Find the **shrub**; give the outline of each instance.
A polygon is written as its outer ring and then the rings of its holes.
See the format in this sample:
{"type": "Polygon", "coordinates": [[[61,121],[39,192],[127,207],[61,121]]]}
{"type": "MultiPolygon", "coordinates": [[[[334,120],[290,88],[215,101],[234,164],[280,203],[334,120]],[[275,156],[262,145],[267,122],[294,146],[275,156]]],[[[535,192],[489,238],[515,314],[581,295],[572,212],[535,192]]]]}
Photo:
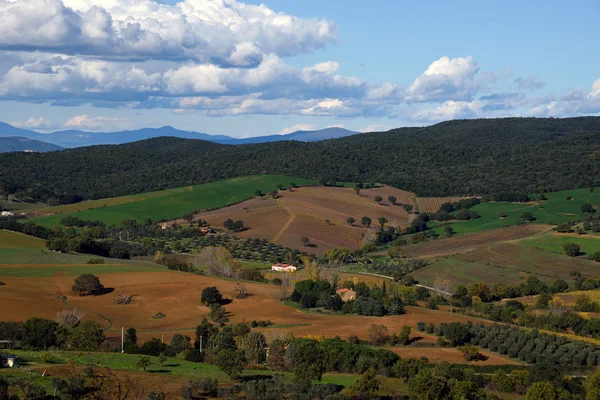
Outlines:
{"type": "Polygon", "coordinates": [[[462,352],[463,356],[466,361],[474,361],[481,360],[484,356],[480,353],[478,348],[474,346],[470,345],[466,345],[458,347],[458,350],[462,352]]]}
{"type": "Polygon", "coordinates": [[[184,359],[187,361],[198,363],[202,363],[204,360],[204,353],[201,353],[199,350],[195,349],[191,349],[186,352],[185,355],[184,359]]]}
{"type": "Polygon", "coordinates": [[[575,257],[579,255],[580,251],[580,247],[578,244],[574,243],[567,243],[563,246],[565,254],[571,257],[575,257]]]}
{"type": "Polygon", "coordinates": [[[161,312],[157,312],[159,313],[154,314],[151,318],[155,320],[164,318],[167,316],[163,313],[161,312]]]}
{"type": "Polygon", "coordinates": [[[87,261],[87,264],[105,264],[105,260],[101,258],[92,258],[87,261]]]}

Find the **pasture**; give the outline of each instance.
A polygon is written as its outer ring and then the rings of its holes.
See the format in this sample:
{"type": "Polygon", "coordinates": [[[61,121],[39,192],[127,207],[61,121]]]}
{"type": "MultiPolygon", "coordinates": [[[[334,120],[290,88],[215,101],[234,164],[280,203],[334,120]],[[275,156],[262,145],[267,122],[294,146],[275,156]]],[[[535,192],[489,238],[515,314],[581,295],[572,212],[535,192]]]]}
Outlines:
{"type": "MultiPolygon", "coordinates": [[[[85,375],[83,366],[91,366],[99,373],[105,373],[105,368],[109,368],[121,379],[126,380],[139,388],[142,394],[159,388],[168,395],[178,396],[180,387],[188,384],[190,379],[217,378],[222,386],[227,386],[229,379],[218,367],[208,364],[189,362],[179,358],[169,358],[165,364],[160,365],[156,357],[151,357],[151,364],[146,373],[141,371],[135,366],[141,356],[128,354],[52,351],[48,352],[52,362],[42,362],[39,352],[25,351],[15,351],[30,372],[19,370],[2,370],[1,376],[34,380],[47,388],[48,392],[52,393],[51,377],[70,377],[75,372],[80,375],[85,375]]],[[[324,374],[321,384],[331,383],[347,387],[359,379],[357,374],[324,374]]],[[[398,388],[406,388],[400,379],[384,378],[381,393],[385,395],[396,392],[398,388]]],[[[257,369],[247,369],[242,375],[242,379],[248,379],[258,376],[271,376],[277,372],[257,369]]],[[[285,372],[278,372],[291,380],[292,374],[285,372]]]]}
{"type": "Polygon", "coordinates": [[[413,276],[423,284],[431,285],[437,277],[450,280],[453,287],[459,284],[468,285],[478,282],[484,282],[490,285],[500,282],[509,285],[517,285],[524,281],[529,274],[533,274],[543,281],[550,282],[557,279],[563,279],[570,282],[569,273],[574,270],[580,271],[584,276],[596,279],[600,278],[600,269],[598,263],[581,257],[574,258],[548,251],[543,249],[521,245],[517,243],[501,243],[484,247],[462,254],[440,259],[413,273],[413,276]]]}
{"type": "Polygon", "coordinates": [[[119,225],[123,219],[134,219],[140,223],[149,218],[156,222],[177,218],[195,210],[199,211],[222,207],[254,197],[256,189],[266,193],[277,189],[276,185],[281,184],[286,187],[293,183],[300,185],[315,184],[315,181],[300,178],[270,175],[261,175],[243,177],[164,191],[104,200],[99,200],[71,207],[50,207],[43,209],[44,213],[53,213],[55,209],[58,214],[34,218],[35,223],[48,227],[58,226],[67,211],[69,215],[86,220],[97,220],[109,224],[119,225]],[[87,208],[82,210],[77,210],[78,206],[87,208]]]}
{"type": "MultiPolygon", "coordinates": [[[[458,221],[451,223],[438,223],[434,221],[428,224],[440,234],[444,233],[441,225],[450,225],[458,233],[474,233],[509,226],[513,226],[524,221],[520,216],[525,212],[531,212],[536,220],[529,223],[538,224],[556,225],[575,220],[583,220],[585,214],[579,209],[583,203],[589,203],[600,208],[600,189],[591,192],[587,189],[577,189],[544,194],[548,199],[541,202],[520,203],[492,202],[482,203],[471,208],[480,214],[481,218],[465,221],[458,221]],[[505,213],[505,217],[501,218],[499,213],[505,213]],[[571,200],[566,199],[570,196],[571,200]]],[[[539,194],[534,197],[539,198],[539,194]]]]}
{"type": "Polygon", "coordinates": [[[488,246],[496,243],[520,239],[532,236],[550,230],[550,226],[538,224],[531,224],[527,225],[519,225],[495,229],[483,232],[460,235],[454,235],[448,238],[442,238],[432,241],[423,242],[406,246],[403,249],[407,257],[428,258],[446,256],[468,252],[480,247],[488,246]]]}
{"type": "Polygon", "coordinates": [[[581,255],[590,255],[599,251],[600,251],[600,237],[596,236],[592,236],[572,234],[565,234],[553,232],[549,232],[544,234],[519,241],[519,245],[539,248],[557,253],[564,254],[564,245],[568,243],[575,243],[579,245],[581,249],[581,255]]]}

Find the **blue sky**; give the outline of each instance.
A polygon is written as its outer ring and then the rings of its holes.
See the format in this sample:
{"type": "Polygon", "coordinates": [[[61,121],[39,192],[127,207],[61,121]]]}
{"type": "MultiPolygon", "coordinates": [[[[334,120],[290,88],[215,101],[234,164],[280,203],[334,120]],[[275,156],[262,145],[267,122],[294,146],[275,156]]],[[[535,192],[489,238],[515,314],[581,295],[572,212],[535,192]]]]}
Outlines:
{"type": "Polygon", "coordinates": [[[0,120],[22,127],[46,131],[72,129],[107,131],[171,125],[181,129],[243,137],[338,126],[360,131],[429,124],[449,119],[518,116],[563,117],[600,114],[600,54],[597,43],[600,2],[580,1],[574,6],[562,1],[444,2],[325,0],[278,0],[268,1],[201,0],[169,1],[141,0],[20,0],[0,3],[0,120]]]}

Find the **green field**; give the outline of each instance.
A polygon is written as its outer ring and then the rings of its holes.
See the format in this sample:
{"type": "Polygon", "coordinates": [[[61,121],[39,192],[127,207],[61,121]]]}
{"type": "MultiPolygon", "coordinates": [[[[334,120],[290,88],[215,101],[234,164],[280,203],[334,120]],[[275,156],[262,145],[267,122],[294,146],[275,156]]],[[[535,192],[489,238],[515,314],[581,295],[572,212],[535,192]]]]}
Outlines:
{"type": "MultiPolygon", "coordinates": [[[[600,188],[591,193],[588,188],[550,193],[546,193],[547,200],[540,203],[517,203],[493,202],[483,203],[475,206],[471,209],[480,214],[481,218],[472,220],[440,224],[434,221],[430,222],[429,226],[441,234],[444,229],[439,225],[451,225],[456,233],[470,233],[499,228],[506,226],[512,226],[523,221],[520,216],[526,211],[531,212],[536,219],[533,223],[556,225],[574,220],[583,220],[585,214],[581,212],[580,207],[584,203],[588,202],[600,208],[600,188]],[[502,211],[507,215],[504,219],[498,216],[502,211]],[[567,196],[572,196],[573,200],[566,200],[567,196]]],[[[537,195],[533,197],[540,198],[537,195]]]]}
{"type": "Polygon", "coordinates": [[[476,249],[470,252],[436,260],[424,268],[417,270],[412,274],[421,284],[432,285],[436,278],[448,279],[454,287],[459,284],[467,285],[478,282],[484,282],[491,285],[499,282],[508,285],[517,285],[522,283],[531,273],[547,283],[561,278],[569,282],[573,279],[568,274],[574,270],[580,271],[584,276],[596,279],[600,278],[600,264],[581,257],[573,258],[544,249],[523,244],[528,238],[516,243],[501,243],[476,249]]]}
{"type": "MultiPolygon", "coordinates": [[[[97,207],[80,211],[73,212],[68,214],[86,220],[98,220],[108,224],[119,225],[123,219],[134,219],[141,223],[148,218],[157,221],[174,219],[194,210],[202,210],[218,208],[237,203],[255,196],[255,190],[261,190],[265,194],[277,189],[276,184],[281,184],[286,187],[293,183],[300,185],[315,184],[316,181],[301,178],[270,175],[262,175],[237,178],[171,190],[143,194],[135,196],[127,196],[129,202],[122,204],[111,205],[120,198],[87,202],[87,207],[97,207]]],[[[36,218],[32,220],[43,226],[50,227],[58,225],[64,214],[36,218]]],[[[58,207],[45,208],[43,212],[64,212],[69,209],[58,207]]]]}
{"type": "Polygon", "coordinates": [[[594,253],[600,251],[600,238],[596,236],[587,237],[587,235],[578,236],[573,234],[566,235],[568,234],[545,233],[545,234],[523,239],[518,242],[519,245],[524,246],[535,247],[557,253],[564,254],[564,245],[568,243],[575,243],[580,246],[582,255],[589,255],[594,253]]]}
{"type": "MultiPolygon", "coordinates": [[[[108,367],[115,370],[132,371],[140,371],[135,365],[141,356],[128,354],[54,351],[48,352],[50,359],[48,363],[42,363],[40,358],[41,352],[15,350],[10,353],[19,356],[23,365],[27,368],[67,364],[72,363],[100,368],[108,367]]],[[[208,364],[188,362],[179,358],[169,358],[164,365],[159,365],[157,357],[150,357],[152,363],[147,371],[148,374],[199,379],[209,377],[229,382],[226,374],[220,371],[218,367],[208,364]]],[[[17,369],[12,370],[6,369],[1,372],[8,377],[17,378],[24,378],[34,380],[51,390],[51,379],[42,377],[38,374],[17,369]]],[[[325,374],[322,379],[321,384],[331,383],[347,387],[351,385],[358,379],[358,375],[342,374],[325,374]]],[[[382,390],[396,390],[400,387],[406,390],[405,384],[398,379],[385,378],[382,390]]],[[[273,375],[282,373],[273,371],[256,369],[258,370],[245,370],[242,376],[273,375]]],[[[293,375],[283,372],[284,376],[291,379],[293,375]]]]}

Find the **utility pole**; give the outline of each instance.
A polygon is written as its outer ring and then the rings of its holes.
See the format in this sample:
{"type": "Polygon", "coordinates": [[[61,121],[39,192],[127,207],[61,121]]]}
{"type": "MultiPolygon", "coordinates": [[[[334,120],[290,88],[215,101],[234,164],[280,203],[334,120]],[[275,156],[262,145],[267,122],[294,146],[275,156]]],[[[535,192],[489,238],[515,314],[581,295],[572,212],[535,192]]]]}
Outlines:
{"type": "Polygon", "coordinates": [[[124,352],[124,327],[122,327],[122,347],[121,345],[122,349],[121,348],[122,352],[123,354],[124,352]]]}
{"type": "Polygon", "coordinates": [[[199,344],[199,348],[201,354],[202,353],[203,337],[204,336],[200,336],[199,344]]]}

